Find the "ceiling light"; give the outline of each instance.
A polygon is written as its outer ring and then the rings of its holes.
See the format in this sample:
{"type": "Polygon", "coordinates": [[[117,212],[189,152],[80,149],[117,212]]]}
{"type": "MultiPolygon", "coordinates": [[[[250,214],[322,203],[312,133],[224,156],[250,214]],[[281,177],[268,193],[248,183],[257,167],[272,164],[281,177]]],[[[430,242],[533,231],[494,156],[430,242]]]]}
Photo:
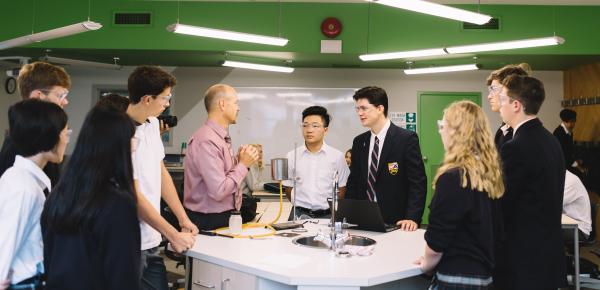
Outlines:
{"type": "Polygon", "coordinates": [[[360,55],[359,58],[364,61],[373,61],[380,60],[397,59],[408,58],[421,57],[432,56],[445,55],[448,53],[442,48],[437,48],[433,49],[429,49],[408,51],[395,52],[374,54],[368,54],[360,55]]]}
{"type": "Polygon", "coordinates": [[[448,6],[421,0],[374,0],[373,2],[389,6],[412,11],[436,16],[481,25],[489,22],[492,17],[488,15],[473,12],[448,6]]]}
{"type": "Polygon", "coordinates": [[[384,60],[421,57],[447,55],[450,54],[473,53],[478,52],[495,51],[535,47],[548,46],[562,44],[566,41],[564,38],[557,36],[550,37],[518,40],[498,42],[476,44],[460,46],[455,46],[444,48],[427,49],[419,50],[394,52],[388,53],[370,54],[360,55],[359,58],[364,61],[384,60]]]}
{"type": "Polygon", "coordinates": [[[55,64],[68,65],[88,67],[96,68],[109,69],[114,69],[119,70],[123,66],[116,64],[116,59],[114,64],[89,61],[73,59],[46,56],[41,59],[55,64]]]}
{"type": "Polygon", "coordinates": [[[86,21],[74,24],[46,31],[35,33],[4,41],[0,42],[0,50],[29,44],[72,35],[88,31],[100,29],[102,26],[102,24],[91,21],[86,21]]]}
{"type": "Polygon", "coordinates": [[[489,43],[477,44],[472,45],[456,46],[445,48],[450,53],[463,53],[480,52],[491,51],[504,50],[535,47],[556,45],[564,43],[564,38],[556,36],[551,37],[539,38],[533,39],[529,39],[509,41],[489,43]]]}
{"type": "Polygon", "coordinates": [[[282,98],[297,98],[308,97],[312,97],[313,95],[312,93],[308,92],[290,92],[286,93],[276,93],[276,96],[282,98]]]}
{"type": "Polygon", "coordinates": [[[294,68],[281,66],[266,65],[250,63],[245,62],[229,61],[224,61],[223,66],[239,68],[240,68],[269,71],[277,72],[292,73],[294,70],[294,68]]]}
{"type": "Polygon", "coordinates": [[[408,75],[419,74],[436,73],[449,72],[466,71],[473,70],[477,70],[479,69],[477,65],[475,64],[468,64],[466,65],[445,66],[439,67],[433,67],[414,69],[406,69],[405,68],[404,73],[408,75]]]}
{"type": "Polygon", "coordinates": [[[277,37],[266,36],[232,31],[208,28],[181,24],[175,23],[167,26],[167,30],[175,33],[206,37],[246,42],[280,46],[284,46],[288,43],[288,39],[277,37]]]}

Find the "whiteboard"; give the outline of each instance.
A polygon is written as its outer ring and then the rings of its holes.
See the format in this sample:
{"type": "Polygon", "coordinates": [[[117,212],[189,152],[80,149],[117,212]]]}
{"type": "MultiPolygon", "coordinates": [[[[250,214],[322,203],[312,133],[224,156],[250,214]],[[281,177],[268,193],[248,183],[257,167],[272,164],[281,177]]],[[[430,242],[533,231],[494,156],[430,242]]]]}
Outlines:
{"type": "MultiPolygon", "coordinates": [[[[343,152],[351,148],[353,138],[369,129],[362,127],[354,108],[355,104],[352,97],[357,89],[353,88],[300,88],[278,87],[235,87],[238,93],[240,111],[237,120],[237,124],[230,125],[229,129],[233,144],[235,148],[243,144],[263,144],[263,161],[265,165],[270,165],[271,158],[285,158],[287,153],[294,149],[294,144],[300,146],[304,144],[301,128],[302,120],[302,111],[310,106],[317,105],[325,107],[331,117],[328,131],[325,137],[325,143],[343,152]]],[[[266,171],[265,175],[270,175],[270,167],[266,171]]]]}

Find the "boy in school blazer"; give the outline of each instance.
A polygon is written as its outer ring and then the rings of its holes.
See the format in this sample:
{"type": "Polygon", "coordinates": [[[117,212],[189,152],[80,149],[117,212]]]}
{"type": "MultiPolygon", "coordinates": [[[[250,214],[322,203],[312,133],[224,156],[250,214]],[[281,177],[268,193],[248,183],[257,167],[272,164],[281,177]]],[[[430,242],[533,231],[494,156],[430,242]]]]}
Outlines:
{"type": "Polygon", "coordinates": [[[345,199],[367,199],[377,202],[386,223],[395,223],[405,230],[416,230],[421,220],[425,204],[426,188],[426,177],[417,134],[392,124],[387,117],[388,104],[386,91],[377,87],[366,87],[357,91],[354,96],[357,113],[363,126],[368,127],[370,130],[356,137],[353,142],[350,175],[347,182],[345,199]]]}
{"type": "Polygon", "coordinates": [[[565,176],[564,162],[560,145],[554,136],[544,128],[537,115],[545,97],[543,85],[539,80],[531,77],[514,75],[505,79],[500,97],[500,113],[504,122],[514,129],[513,138],[505,143],[500,150],[505,179],[505,193],[501,200],[504,220],[505,240],[503,246],[496,255],[496,272],[494,276],[494,282],[497,289],[523,290],[540,289],[555,289],[566,286],[566,266],[561,226],[562,205],[565,176]]]}

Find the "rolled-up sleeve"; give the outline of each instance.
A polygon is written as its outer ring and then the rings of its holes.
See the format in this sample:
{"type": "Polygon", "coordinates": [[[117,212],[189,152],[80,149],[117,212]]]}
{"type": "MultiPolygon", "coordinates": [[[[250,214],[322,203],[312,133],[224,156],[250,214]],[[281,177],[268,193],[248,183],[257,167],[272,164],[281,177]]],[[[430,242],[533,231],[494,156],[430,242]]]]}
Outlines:
{"type": "Polygon", "coordinates": [[[229,170],[223,170],[226,166],[224,158],[225,156],[223,149],[211,141],[195,142],[197,153],[193,155],[199,160],[193,161],[201,166],[196,167],[206,186],[208,195],[213,199],[217,201],[221,201],[237,192],[241,184],[247,173],[247,167],[242,163],[238,163],[229,170]]]}

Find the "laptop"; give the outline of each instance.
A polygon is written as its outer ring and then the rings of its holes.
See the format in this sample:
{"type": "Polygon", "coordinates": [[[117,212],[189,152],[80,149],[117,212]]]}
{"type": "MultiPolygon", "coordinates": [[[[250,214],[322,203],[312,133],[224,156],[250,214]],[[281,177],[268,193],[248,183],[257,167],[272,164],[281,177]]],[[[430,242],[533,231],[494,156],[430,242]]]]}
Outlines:
{"type": "Polygon", "coordinates": [[[389,232],[400,228],[394,224],[386,224],[380,211],[380,209],[377,203],[366,200],[340,199],[338,202],[338,207],[335,213],[336,221],[342,221],[345,217],[347,223],[358,225],[352,229],[380,232],[389,232]]]}

